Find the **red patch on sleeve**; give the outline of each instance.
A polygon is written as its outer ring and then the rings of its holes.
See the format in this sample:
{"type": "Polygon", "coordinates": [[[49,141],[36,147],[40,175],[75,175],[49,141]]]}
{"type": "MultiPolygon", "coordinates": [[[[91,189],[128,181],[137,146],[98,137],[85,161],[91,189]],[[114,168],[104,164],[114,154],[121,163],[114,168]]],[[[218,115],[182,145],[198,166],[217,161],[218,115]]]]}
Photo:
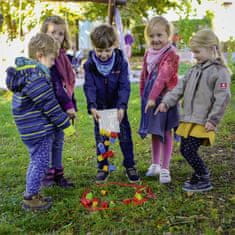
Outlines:
{"type": "Polygon", "coordinates": [[[226,83],[220,83],[220,88],[222,89],[226,89],[228,86],[228,84],[226,83]]]}

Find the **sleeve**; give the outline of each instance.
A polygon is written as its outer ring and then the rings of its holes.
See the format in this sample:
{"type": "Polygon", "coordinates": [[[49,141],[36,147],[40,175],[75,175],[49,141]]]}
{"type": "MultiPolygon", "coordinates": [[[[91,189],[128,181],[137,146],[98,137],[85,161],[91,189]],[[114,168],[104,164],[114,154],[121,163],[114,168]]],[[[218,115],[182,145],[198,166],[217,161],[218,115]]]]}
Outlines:
{"type": "Polygon", "coordinates": [[[69,118],[66,113],[64,113],[55,97],[54,92],[52,86],[46,77],[42,76],[38,75],[40,76],[33,77],[27,84],[24,90],[26,94],[30,97],[37,106],[50,121],[53,124],[57,127],[63,129],[67,128],[70,124],[69,118]]]}
{"type": "Polygon", "coordinates": [[[147,54],[146,52],[143,60],[143,62],[140,78],[140,96],[144,95],[143,94],[144,89],[145,85],[145,83],[147,75],[147,69],[146,58],[147,54]]]}
{"type": "Polygon", "coordinates": [[[121,68],[120,76],[119,81],[118,93],[118,97],[117,108],[120,109],[127,109],[129,97],[130,95],[130,87],[129,72],[128,63],[124,60],[123,60],[121,68]]]}
{"type": "Polygon", "coordinates": [[[217,125],[223,116],[225,112],[226,107],[228,104],[231,97],[230,88],[230,84],[231,80],[229,72],[224,70],[218,72],[218,77],[216,81],[213,94],[214,94],[214,100],[210,113],[209,113],[207,121],[211,122],[212,124],[217,125]]]}
{"type": "Polygon", "coordinates": [[[73,98],[71,97],[69,97],[65,90],[63,86],[62,79],[59,74],[59,73],[53,70],[51,72],[51,79],[56,96],[56,97],[62,108],[62,109],[66,111],[67,110],[72,108],[76,108],[74,107],[73,98]]]}
{"type": "MultiPolygon", "coordinates": [[[[160,68],[157,76],[158,76],[154,83],[150,93],[149,95],[149,99],[154,100],[156,100],[160,94],[161,94],[164,89],[168,88],[169,85],[172,81],[173,83],[172,79],[176,79],[177,76],[179,59],[177,55],[174,54],[173,56],[172,53],[170,57],[170,54],[166,59],[160,66],[160,68]]],[[[177,82],[176,80],[175,84],[175,86],[177,82]]]]}
{"type": "Polygon", "coordinates": [[[83,87],[87,102],[88,113],[89,111],[90,113],[90,109],[93,108],[97,108],[96,99],[96,88],[94,78],[88,64],[84,64],[85,80],[83,87]]]}
{"type": "Polygon", "coordinates": [[[183,77],[184,78],[179,79],[179,81],[176,87],[171,91],[170,91],[163,97],[162,102],[166,104],[168,107],[172,107],[176,105],[178,102],[183,96],[186,85],[191,72],[187,72],[189,73],[183,77]]]}

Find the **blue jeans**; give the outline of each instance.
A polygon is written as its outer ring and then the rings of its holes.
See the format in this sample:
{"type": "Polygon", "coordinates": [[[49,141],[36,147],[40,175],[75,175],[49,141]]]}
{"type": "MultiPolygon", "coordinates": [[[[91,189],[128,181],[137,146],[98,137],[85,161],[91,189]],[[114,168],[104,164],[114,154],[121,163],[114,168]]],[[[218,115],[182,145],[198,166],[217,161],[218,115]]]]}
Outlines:
{"type": "MultiPolygon", "coordinates": [[[[119,143],[122,153],[124,157],[123,164],[124,167],[128,168],[133,167],[135,163],[134,162],[133,143],[132,141],[131,130],[128,118],[126,112],[120,125],[119,143]]],[[[103,142],[103,139],[99,132],[99,127],[98,122],[95,121],[95,125],[94,129],[95,135],[96,145],[97,147],[98,143],[103,142]]],[[[102,169],[104,165],[109,165],[109,163],[107,159],[102,160],[104,161],[98,162],[98,168],[101,169],[102,169]]],[[[98,149],[96,146],[97,155],[99,155],[100,154],[98,149]]],[[[105,149],[108,150],[108,147],[105,149]]]]}
{"type": "Polygon", "coordinates": [[[61,129],[55,131],[53,137],[52,150],[51,163],[51,167],[54,168],[62,168],[62,156],[63,152],[64,138],[64,131],[61,129]]]}
{"type": "Polygon", "coordinates": [[[40,190],[41,182],[45,174],[49,167],[49,161],[51,156],[52,148],[53,135],[49,135],[41,138],[36,138],[38,139],[28,141],[24,141],[24,142],[28,149],[28,151],[30,155],[30,161],[27,172],[26,179],[26,194],[29,195],[34,195],[38,194],[40,190]]]}

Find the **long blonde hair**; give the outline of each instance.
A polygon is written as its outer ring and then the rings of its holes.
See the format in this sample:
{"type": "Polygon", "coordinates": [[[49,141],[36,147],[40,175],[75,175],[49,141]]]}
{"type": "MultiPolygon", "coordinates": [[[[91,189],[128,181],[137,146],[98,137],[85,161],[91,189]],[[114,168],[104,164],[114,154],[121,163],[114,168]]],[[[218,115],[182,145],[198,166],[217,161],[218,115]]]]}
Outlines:
{"type": "Polygon", "coordinates": [[[227,67],[227,64],[224,58],[222,51],[220,42],[218,38],[214,32],[212,30],[208,29],[202,29],[194,34],[191,39],[189,45],[191,49],[194,49],[202,47],[205,48],[212,48],[215,53],[215,59],[216,59],[220,60],[221,64],[222,64],[227,67]]]}
{"type": "Polygon", "coordinates": [[[153,29],[157,24],[161,24],[161,25],[165,26],[166,32],[168,34],[169,38],[171,37],[173,30],[173,25],[165,18],[161,16],[154,16],[156,17],[152,17],[147,25],[146,25],[144,33],[145,39],[148,43],[149,39],[149,35],[151,34],[153,29]]]}
{"type": "Polygon", "coordinates": [[[48,27],[48,25],[52,23],[52,24],[61,25],[63,26],[64,30],[64,40],[61,46],[61,48],[65,49],[69,49],[71,45],[70,40],[68,29],[68,27],[64,19],[59,16],[55,15],[56,16],[51,16],[46,18],[42,25],[41,30],[42,33],[47,33],[48,27]]]}

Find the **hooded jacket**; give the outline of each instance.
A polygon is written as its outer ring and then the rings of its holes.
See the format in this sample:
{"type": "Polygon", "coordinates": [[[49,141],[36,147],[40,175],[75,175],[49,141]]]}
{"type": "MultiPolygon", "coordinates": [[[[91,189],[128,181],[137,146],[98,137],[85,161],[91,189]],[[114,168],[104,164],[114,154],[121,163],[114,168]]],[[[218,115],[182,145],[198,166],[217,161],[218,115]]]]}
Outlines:
{"type": "Polygon", "coordinates": [[[14,93],[12,101],[12,111],[14,119],[21,136],[22,140],[29,140],[45,136],[54,132],[56,128],[64,129],[70,125],[69,119],[66,113],[63,112],[55,97],[51,83],[49,74],[47,72],[47,67],[37,64],[33,61],[26,58],[21,57],[16,59],[16,68],[10,66],[7,70],[7,77],[6,81],[8,89],[14,93]]]}
{"type": "Polygon", "coordinates": [[[217,125],[221,119],[225,111],[225,109],[230,99],[230,76],[229,72],[225,66],[218,60],[209,61],[202,64],[198,64],[192,67],[186,75],[181,79],[176,87],[165,95],[162,101],[164,103],[169,107],[173,106],[178,102],[180,98],[183,98],[183,107],[181,111],[180,121],[194,123],[204,125],[208,121],[215,125],[217,125]]]}
{"type": "Polygon", "coordinates": [[[85,76],[84,91],[86,96],[88,107],[88,113],[91,108],[101,109],[105,109],[118,108],[127,109],[128,102],[130,93],[130,84],[128,72],[128,64],[123,55],[122,51],[118,49],[115,49],[115,61],[112,69],[110,73],[106,76],[102,75],[97,69],[95,64],[91,57],[92,52],[90,52],[89,57],[85,64],[84,63],[85,76]]]}

